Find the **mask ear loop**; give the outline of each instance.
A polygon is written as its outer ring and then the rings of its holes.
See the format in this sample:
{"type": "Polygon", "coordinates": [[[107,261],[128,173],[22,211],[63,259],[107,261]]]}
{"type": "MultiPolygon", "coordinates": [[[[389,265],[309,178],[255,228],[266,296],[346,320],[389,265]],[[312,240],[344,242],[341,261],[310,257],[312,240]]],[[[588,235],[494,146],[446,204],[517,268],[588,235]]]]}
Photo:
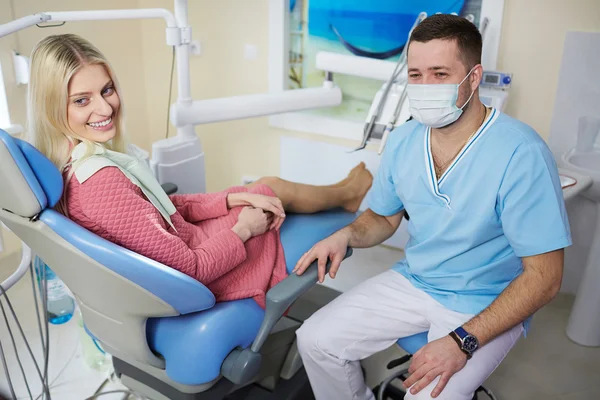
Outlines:
{"type": "MultiPolygon", "coordinates": [[[[464,108],[469,102],[474,94],[474,89],[471,93],[471,94],[465,103],[460,108],[462,111],[464,108]]],[[[465,77],[458,86],[460,87],[469,76],[472,72],[474,70],[475,66],[474,66],[465,77]]]]}

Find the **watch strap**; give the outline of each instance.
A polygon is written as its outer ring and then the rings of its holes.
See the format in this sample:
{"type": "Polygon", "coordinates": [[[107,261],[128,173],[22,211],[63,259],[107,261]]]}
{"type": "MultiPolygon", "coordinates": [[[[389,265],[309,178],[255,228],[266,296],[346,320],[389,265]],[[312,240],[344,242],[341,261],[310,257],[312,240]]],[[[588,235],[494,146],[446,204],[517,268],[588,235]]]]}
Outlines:
{"type": "Polygon", "coordinates": [[[459,336],[456,331],[451,331],[449,334],[449,336],[453,338],[457,344],[459,348],[462,352],[466,354],[467,358],[467,360],[471,359],[472,355],[472,354],[464,349],[463,346],[461,338],[459,336]]]}
{"type": "Polygon", "coordinates": [[[468,334],[468,333],[465,329],[460,326],[455,329],[456,334],[462,339],[464,339],[468,334]]]}
{"type": "Polygon", "coordinates": [[[458,336],[456,332],[452,331],[449,334],[454,340],[457,344],[462,351],[462,342],[460,338],[458,336]]]}

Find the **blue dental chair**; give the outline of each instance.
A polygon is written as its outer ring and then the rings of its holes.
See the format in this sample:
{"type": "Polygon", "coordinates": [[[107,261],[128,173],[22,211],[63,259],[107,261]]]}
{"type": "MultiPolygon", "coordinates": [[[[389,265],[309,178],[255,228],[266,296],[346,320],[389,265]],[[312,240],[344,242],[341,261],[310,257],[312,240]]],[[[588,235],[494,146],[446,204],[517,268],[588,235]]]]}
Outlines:
{"type": "MultiPolygon", "coordinates": [[[[245,398],[308,399],[312,396],[295,343],[295,332],[302,321],[284,315],[296,301],[317,282],[316,262],[301,276],[291,275],[267,293],[267,306],[265,311],[252,299],[216,303],[213,294],[201,283],[180,272],[100,238],[52,209],[63,194],[63,179],[57,168],[31,145],[0,130],[0,220],[56,272],[74,294],[81,310],[86,328],[113,357],[114,368],[122,383],[134,391],[154,400],[240,399],[245,398]]],[[[310,215],[289,215],[282,227],[281,235],[288,271],[292,270],[300,256],[317,242],[356,219],[356,214],[334,210],[310,215]]],[[[353,253],[349,248],[346,257],[353,253]]]]}

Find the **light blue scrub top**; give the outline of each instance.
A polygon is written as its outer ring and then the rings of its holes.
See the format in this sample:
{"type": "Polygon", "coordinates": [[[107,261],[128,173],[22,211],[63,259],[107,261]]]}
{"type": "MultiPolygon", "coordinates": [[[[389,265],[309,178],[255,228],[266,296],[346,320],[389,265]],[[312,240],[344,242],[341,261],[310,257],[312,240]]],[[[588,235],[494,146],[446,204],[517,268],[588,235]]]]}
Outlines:
{"type": "Polygon", "coordinates": [[[406,257],[392,268],[403,275],[416,287],[426,292],[447,308],[462,313],[477,314],[487,307],[523,270],[520,257],[535,255],[571,246],[571,235],[556,163],[551,152],[544,141],[531,127],[492,108],[490,115],[438,181],[435,177],[434,166],[430,148],[430,129],[412,119],[390,133],[368,200],[371,210],[379,215],[392,216],[405,208],[410,217],[408,225],[409,241],[405,249],[406,257]]]}

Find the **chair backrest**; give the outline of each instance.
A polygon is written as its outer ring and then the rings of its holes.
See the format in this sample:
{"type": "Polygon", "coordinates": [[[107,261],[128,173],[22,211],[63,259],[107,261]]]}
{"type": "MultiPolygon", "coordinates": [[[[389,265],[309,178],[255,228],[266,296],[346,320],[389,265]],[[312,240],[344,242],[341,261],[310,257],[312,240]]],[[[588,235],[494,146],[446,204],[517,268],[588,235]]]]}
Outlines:
{"type": "Polygon", "coordinates": [[[2,165],[0,172],[0,208],[10,211],[23,217],[31,218],[38,214],[48,206],[53,207],[60,199],[63,187],[63,182],[60,174],[55,166],[28,143],[12,137],[2,130],[0,134],[3,146],[0,146],[0,158],[2,165]],[[33,161],[30,165],[29,159],[33,161]]]}
{"type": "Polygon", "coordinates": [[[102,343],[110,353],[158,367],[164,367],[164,361],[153,354],[147,345],[145,324],[147,319],[153,317],[171,316],[204,310],[213,306],[215,302],[213,294],[202,284],[186,275],[101,238],[70,220],[51,208],[59,201],[63,191],[63,179],[57,168],[33,146],[0,130],[0,220],[53,269],[74,294],[81,309],[86,326],[102,343]]]}

